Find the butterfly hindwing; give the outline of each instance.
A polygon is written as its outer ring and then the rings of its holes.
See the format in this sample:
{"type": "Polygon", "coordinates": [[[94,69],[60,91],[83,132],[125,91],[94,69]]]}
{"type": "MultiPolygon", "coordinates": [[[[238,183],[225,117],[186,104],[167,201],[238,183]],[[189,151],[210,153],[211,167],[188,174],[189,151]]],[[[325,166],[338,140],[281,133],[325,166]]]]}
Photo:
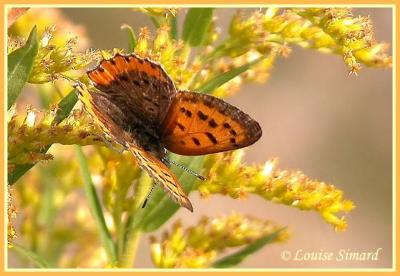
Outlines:
{"type": "Polygon", "coordinates": [[[123,130],[121,126],[125,124],[128,119],[118,106],[115,105],[107,99],[106,95],[88,90],[86,86],[80,83],[76,87],[79,94],[79,98],[82,103],[85,110],[89,113],[92,118],[101,129],[106,134],[113,137],[115,141],[122,145],[124,144],[126,138],[123,130]],[[108,112],[104,112],[105,109],[108,112]]]}
{"type": "Polygon", "coordinates": [[[200,155],[242,148],[252,144],[260,138],[262,133],[259,124],[248,115],[237,108],[220,99],[209,95],[193,92],[179,91],[176,95],[171,105],[167,115],[163,123],[162,141],[165,145],[167,149],[175,153],[185,155],[200,155]]]}
{"type": "Polygon", "coordinates": [[[151,177],[154,181],[160,185],[175,202],[193,212],[193,207],[185,192],[179,183],[175,176],[165,164],[160,161],[157,157],[146,151],[137,147],[131,147],[129,149],[137,160],[141,168],[145,170],[151,177]]]}
{"type": "Polygon", "coordinates": [[[126,55],[116,54],[113,58],[106,60],[102,60],[98,66],[87,73],[97,89],[109,95],[111,100],[132,118],[134,125],[136,120],[140,123],[145,122],[157,126],[163,121],[173,97],[176,92],[173,82],[160,65],[145,58],[141,58],[134,54],[126,55]]]}

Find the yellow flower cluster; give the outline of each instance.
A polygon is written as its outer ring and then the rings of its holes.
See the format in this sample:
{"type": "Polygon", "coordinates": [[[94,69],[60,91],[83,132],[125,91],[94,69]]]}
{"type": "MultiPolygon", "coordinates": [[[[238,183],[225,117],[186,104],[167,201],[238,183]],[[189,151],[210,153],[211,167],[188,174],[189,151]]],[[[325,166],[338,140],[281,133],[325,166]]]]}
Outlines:
{"type": "Polygon", "coordinates": [[[379,43],[375,40],[371,21],[369,17],[354,17],[349,9],[341,8],[335,9],[304,9],[296,10],[295,12],[307,19],[322,30],[332,38],[337,47],[332,49],[342,55],[346,65],[350,68],[350,72],[357,72],[361,67],[361,63],[373,67],[391,67],[392,59],[385,53],[388,48],[388,44],[384,43],[379,43]]]}
{"type": "Polygon", "coordinates": [[[74,25],[63,17],[58,10],[54,9],[43,10],[33,9],[29,9],[20,19],[15,22],[9,30],[9,34],[14,37],[9,39],[8,54],[23,44],[19,37],[26,37],[29,32],[33,27],[32,22],[36,22],[38,28],[39,38],[39,46],[38,51],[29,80],[30,83],[43,83],[50,82],[58,78],[62,75],[73,77],[77,74],[74,71],[84,68],[95,59],[99,57],[97,51],[87,50],[81,54],[77,51],[87,47],[88,41],[82,28],[74,25]],[[52,20],[57,17],[58,22],[57,29],[52,20]],[[62,29],[65,25],[66,29],[62,29]]]}
{"type": "Polygon", "coordinates": [[[344,217],[339,218],[338,213],[347,213],[354,208],[353,202],[343,199],[343,191],[339,190],[333,185],[311,179],[298,170],[293,172],[276,169],[277,159],[268,160],[264,165],[245,165],[242,159],[244,153],[243,149],[228,153],[216,154],[207,157],[205,163],[205,171],[209,171],[207,181],[199,182],[197,189],[203,197],[212,194],[220,194],[227,195],[233,198],[245,198],[249,193],[256,194],[268,200],[287,205],[303,210],[313,210],[319,212],[325,221],[333,225],[336,230],[345,230],[347,223],[344,217]]]}
{"type": "Polygon", "coordinates": [[[101,133],[97,129],[81,111],[75,110],[72,115],[65,119],[61,123],[57,124],[56,117],[57,106],[53,106],[51,110],[44,112],[40,112],[31,107],[27,107],[24,114],[17,114],[13,107],[9,110],[8,117],[8,150],[9,172],[10,174],[16,164],[30,164],[45,160],[50,160],[54,157],[50,154],[43,152],[46,148],[54,143],[58,143],[66,145],[78,144],[82,145],[105,144],[97,133],[101,133]]]}
{"type": "Polygon", "coordinates": [[[388,48],[386,43],[377,43],[373,36],[372,25],[368,17],[354,17],[349,9],[343,8],[317,8],[287,9],[269,8],[264,11],[256,11],[246,18],[241,11],[232,19],[229,39],[224,43],[224,47],[220,49],[226,51],[232,56],[240,55],[251,47],[262,53],[268,52],[278,45],[282,45],[281,51],[287,52],[286,44],[293,43],[306,48],[313,48],[328,53],[340,54],[353,74],[361,68],[361,63],[373,67],[391,67],[391,58],[385,52],[388,48]]]}
{"type": "Polygon", "coordinates": [[[82,50],[89,47],[89,40],[87,37],[85,28],[83,26],[77,25],[65,17],[60,9],[54,8],[30,8],[8,29],[8,35],[14,37],[27,37],[34,26],[37,26],[39,34],[43,34],[48,28],[57,24],[57,29],[54,30],[52,41],[55,45],[62,45],[65,41],[79,36],[79,40],[77,46],[77,50],[82,50]]]}
{"type": "MultiPolygon", "coordinates": [[[[247,245],[257,240],[262,237],[270,235],[282,228],[270,221],[264,221],[248,216],[244,216],[233,212],[231,215],[212,219],[203,217],[196,226],[191,227],[184,229],[180,221],[175,222],[170,232],[165,232],[160,240],[153,236],[151,238],[151,253],[153,262],[157,267],[166,268],[203,268],[210,267],[217,258],[225,249],[247,245]]],[[[278,233],[272,242],[285,242],[289,237],[288,230],[283,230],[278,233]]]]}

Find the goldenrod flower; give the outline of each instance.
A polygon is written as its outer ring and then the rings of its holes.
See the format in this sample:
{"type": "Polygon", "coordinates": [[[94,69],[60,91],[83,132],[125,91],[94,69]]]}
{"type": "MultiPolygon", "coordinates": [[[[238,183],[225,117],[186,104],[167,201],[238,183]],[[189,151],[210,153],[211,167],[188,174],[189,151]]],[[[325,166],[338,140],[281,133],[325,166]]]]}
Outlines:
{"type": "Polygon", "coordinates": [[[338,217],[338,213],[347,213],[354,208],[353,202],[343,199],[343,192],[330,184],[311,179],[299,171],[289,171],[276,169],[277,159],[268,160],[264,165],[245,165],[242,160],[244,152],[243,149],[228,153],[216,154],[208,156],[204,168],[209,172],[207,181],[199,182],[197,189],[203,197],[218,193],[229,196],[233,198],[245,198],[249,193],[258,195],[268,200],[297,208],[303,210],[313,210],[319,212],[325,221],[333,225],[336,230],[345,230],[347,223],[344,217],[338,217]]]}
{"type": "Polygon", "coordinates": [[[89,47],[89,40],[86,34],[86,31],[84,27],[73,23],[64,16],[60,9],[52,8],[30,8],[27,12],[20,17],[8,30],[8,35],[15,37],[27,37],[34,26],[37,26],[39,34],[43,34],[48,29],[55,25],[57,26],[54,31],[52,41],[54,45],[59,46],[65,43],[65,41],[78,37],[77,50],[83,50],[89,47]]]}
{"type": "Polygon", "coordinates": [[[303,47],[316,49],[326,53],[332,53],[342,55],[344,61],[352,73],[356,73],[361,67],[361,63],[373,67],[391,67],[391,58],[385,52],[388,44],[378,43],[373,39],[372,25],[368,17],[354,17],[348,8],[317,8],[287,9],[269,8],[264,11],[256,11],[246,18],[243,12],[239,12],[232,20],[230,28],[230,36],[217,51],[219,55],[227,54],[231,56],[241,55],[251,49],[256,49],[262,53],[266,53],[277,47],[281,47],[287,43],[293,43],[303,47]]]}
{"type": "Polygon", "coordinates": [[[28,81],[31,83],[45,83],[60,78],[60,74],[72,77],[76,77],[76,70],[84,68],[95,59],[98,58],[97,52],[90,50],[85,50],[84,53],[79,53],[79,49],[85,49],[88,44],[88,40],[84,31],[81,27],[74,25],[63,17],[59,10],[55,9],[38,9],[32,8],[23,16],[10,28],[9,33],[14,38],[9,38],[11,42],[8,47],[8,52],[13,51],[21,46],[22,42],[18,37],[26,37],[33,27],[35,21],[38,29],[39,37],[39,49],[28,81]],[[53,25],[56,17],[59,24],[53,25]]]}
{"type": "Polygon", "coordinates": [[[391,67],[391,58],[385,52],[388,48],[386,43],[379,43],[374,39],[371,21],[369,17],[359,16],[355,18],[349,9],[341,8],[333,8],[323,9],[319,8],[317,9],[294,9],[295,13],[306,19],[319,29],[319,32],[315,32],[310,38],[313,39],[321,37],[321,32],[325,34],[329,50],[335,53],[342,55],[344,61],[349,68],[351,73],[355,73],[361,68],[361,64],[372,67],[391,67]]]}
{"type": "MultiPolygon", "coordinates": [[[[197,225],[184,229],[180,220],[174,223],[170,232],[165,232],[160,240],[153,236],[150,238],[151,242],[151,248],[152,260],[157,267],[168,268],[205,268],[210,266],[224,250],[228,248],[237,247],[252,243],[262,237],[270,235],[282,228],[270,221],[264,221],[248,216],[244,216],[233,212],[231,215],[212,219],[204,216],[197,225]]],[[[287,230],[283,230],[274,238],[272,242],[285,242],[289,237],[287,230]]]]}
{"type": "Polygon", "coordinates": [[[83,145],[103,144],[101,133],[82,112],[76,111],[70,116],[59,124],[55,121],[57,106],[53,106],[53,109],[45,112],[41,112],[31,107],[27,107],[24,114],[13,114],[14,109],[9,110],[8,133],[8,158],[9,164],[30,164],[45,160],[50,160],[53,158],[51,154],[41,152],[47,147],[55,143],[60,143],[66,145],[78,144],[83,145]]]}

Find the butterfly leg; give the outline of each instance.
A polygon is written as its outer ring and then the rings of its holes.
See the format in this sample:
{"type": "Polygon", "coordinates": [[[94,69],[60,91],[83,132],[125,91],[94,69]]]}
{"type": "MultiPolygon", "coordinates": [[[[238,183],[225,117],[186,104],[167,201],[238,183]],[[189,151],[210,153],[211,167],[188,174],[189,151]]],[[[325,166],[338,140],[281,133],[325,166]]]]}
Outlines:
{"type": "Polygon", "coordinates": [[[156,184],[157,183],[153,183],[153,184],[150,191],[146,197],[142,205],[142,208],[146,208],[144,207],[146,206],[149,199],[154,188],[156,184]]]}
{"type": "Polygon", "coordinates": [[[170,168],[171,167],[171,163],[169,159],[165,156],[161,158],[161,160],[166,166],[170,168]]]}

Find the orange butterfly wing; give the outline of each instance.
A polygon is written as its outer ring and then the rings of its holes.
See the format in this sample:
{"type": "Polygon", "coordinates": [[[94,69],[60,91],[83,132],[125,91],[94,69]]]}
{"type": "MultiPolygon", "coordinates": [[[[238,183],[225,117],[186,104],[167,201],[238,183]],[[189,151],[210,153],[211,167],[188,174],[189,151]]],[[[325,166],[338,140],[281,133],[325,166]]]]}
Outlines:
{"type": "Polygon", "coordinates": [[[109,96],[109,100],[119,107],[126,115],[131,118],[131,125],[136,125],[141,124],[159,126],[164,119],[176,91],[174,84],[161,65],[146,58],[142,58],[134,54],[126,55],[117,54],[110,59],[102,60],[98,66],[87,72],[88,76],[98,90],[102,91],[105,95],[109,96]]]}
{"type": "Polygon", "coordinates": [[[261,129],[258,123],[249,116],[237,108],[220,99],[209,95],[193,92],[179,91],[176,95],[171,105],[163,123],[162,141],[167,149],[175,153],[183,155],[200,155],[232,150],[248,146],[254,143],[261,137],[262,133],[261,129]]]}
{"type": "Polygon", "coordinates": [[[157,183],[161,185],[164,190],[169,194],[172,199],[182,206],[193,212],[193,207],[185,192],[179,183],[177,179],[174,174],[170,171],[168,167],[157,158],[153,155],[146,151],[134,146],[129,148],[129,149],[137,160],[141,168],[145,170],[157,183]]]}

